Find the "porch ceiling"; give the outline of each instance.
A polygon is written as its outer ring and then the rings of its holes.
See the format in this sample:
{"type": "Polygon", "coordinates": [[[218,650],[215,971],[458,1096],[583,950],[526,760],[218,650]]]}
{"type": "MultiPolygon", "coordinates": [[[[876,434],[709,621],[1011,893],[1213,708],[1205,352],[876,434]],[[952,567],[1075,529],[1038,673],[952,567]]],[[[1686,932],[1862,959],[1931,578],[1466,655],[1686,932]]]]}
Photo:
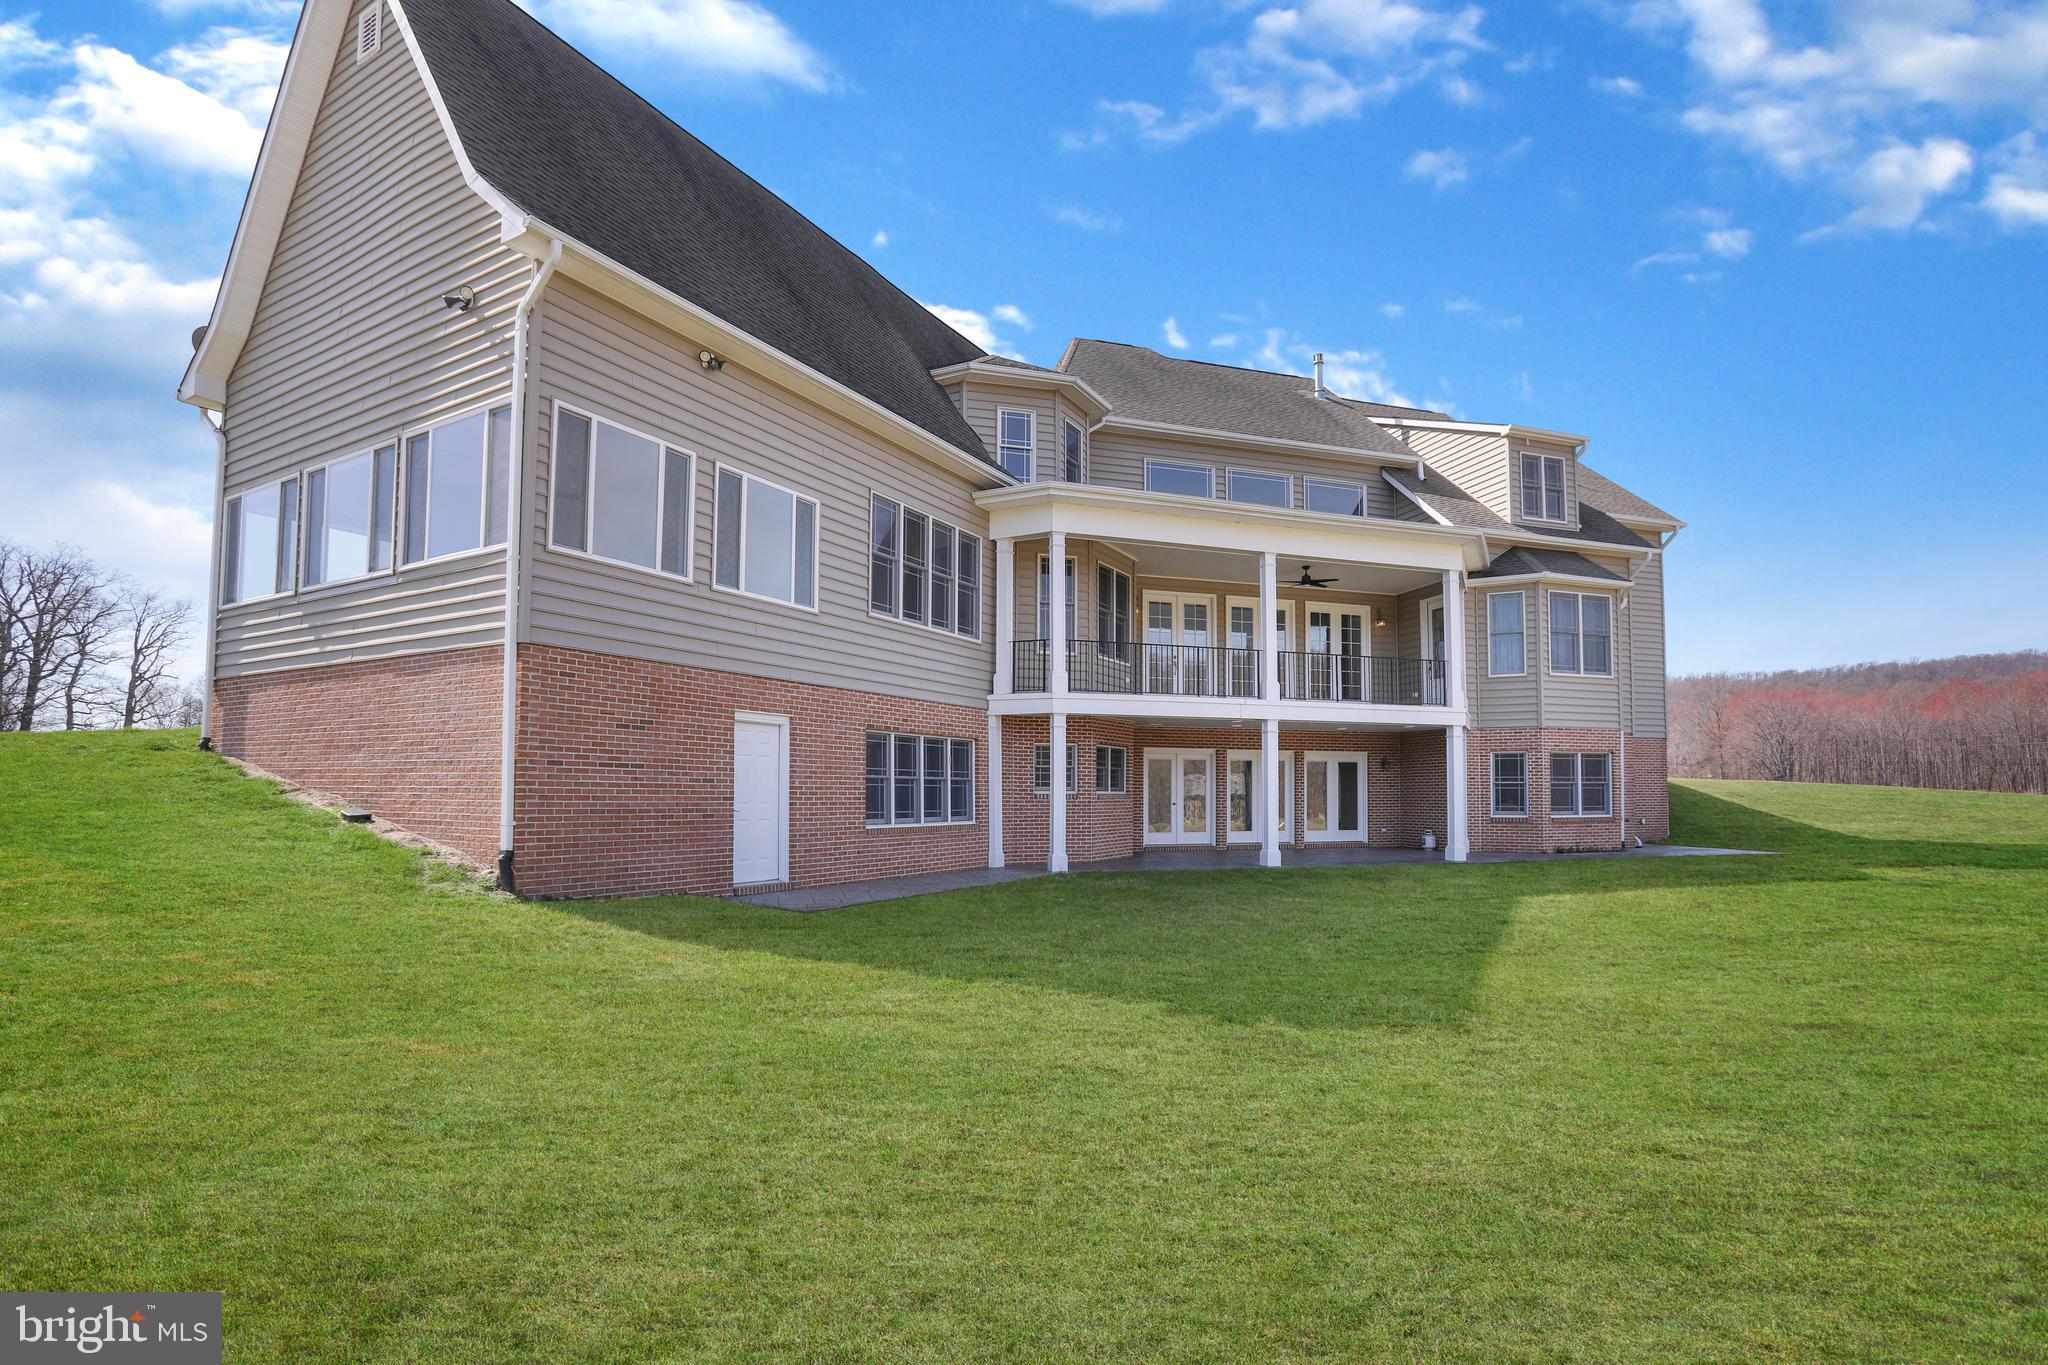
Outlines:
{"type": "MultiPolygon", "coordinates": [[[[1259,577],[1259,555],[1183,546],[1166,546],[1123,540],[1103,540],[1103,544],[1134,560],[1137,577],[1200,581],[1239,586],[1255,596],[1259,577]]],[[[1336,580],[1323,591],[1393,595],[1441,585],[1440,574],[1391,566],[1332,561],[1279,558],[1278,563],[1278,586],[1282,593],[1291,595],[1306,563],[1315,577],[1336,580]]]]}

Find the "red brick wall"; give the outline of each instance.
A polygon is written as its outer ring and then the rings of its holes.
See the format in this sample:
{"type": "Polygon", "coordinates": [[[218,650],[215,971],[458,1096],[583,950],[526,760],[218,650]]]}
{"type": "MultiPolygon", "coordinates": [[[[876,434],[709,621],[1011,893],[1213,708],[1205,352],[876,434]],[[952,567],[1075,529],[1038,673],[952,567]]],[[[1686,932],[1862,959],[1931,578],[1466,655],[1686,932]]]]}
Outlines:
{"type": "Polygon", "coordinates": [[[1666,839],[1670,837],[1667,743],[1665,739],[1630,736],[1627,740],[1627,810],[1629,831],[1647,841],[1666,839]]]}
{"type": "Polygon", "coordinates": [[[228,677],[215,683],[213,733],[218,750],[320,791],[360,805],[401,827],[442,842],[488,865],[496,860],[502,679],[501,650],[493,646],[228,677]]]}
{"type": "Polygon", "coordinates": [[[1391,842],[1400,847],[1419,848],[1425,832],[1434,835],[1441,849],[1447,836],[1447,738],[1444,731],[1415,731],[1399,735],[1400,794],[1400,818],[1391,842]]]}
{"type": "MultiPolygon", "coordinates": [[[[1622,838],[1617,793],[1615,814],[1603,817],[1551,816],[1548,761],[1554,753],[1603,752],[1610,756],[1612,774],[1619,776],[1619,733],[1612,729],[1475,729],[1468,732],[1468,802],[1472,850],[1545,852],[1613,849],[1621,846],[1622,838]],[[1526,752],[1529,787],[1527,817],[1494,817],[1491,812],[1491,755],[1496,752],[1526,752]]],[[[1631,746],[1629,774],[1631,821],[1638,812],[1635,803],[1642,779],[1635,770],[1638,750],[1631,746]]]]}
{"type": "Polygon", "coordinates": [[[986,865],[986,713],[982,710],[552,647],[526,646],[521,650],[516,881],[523,896],[571,896],[718,893],[731,890],[733,713],[751,711],[788,716],[791,730],[790,884],[806,886],[986,865]],[[864,823],[865,732],[874,729],[973,740],[977,749],[977,821],[970,825],[868,829],[864,823]]]}
{"type": "MultiPolygon", "coordinates": [[[[1131,722],[1112,718],[1075,716],[1068,719],[1067,740],[1076,747],[1076,789],[1067,795],[1069,864],[1128,856],[1138,848],[1139,806],[1142,789],[1142,766],[1131,722]],[[1129,755],[1125,794],[1104,794],[1096,789],[1095,752],[1098,745],[1124,747],[1129,755]]],[[[1006,861],[1019,864],[1044,864],[1049,857],[1050,793],[1032,791],[1032,752],[1035,745],[1049,742],[1048,716],[1010,716],[1003,719],[1004,848],[1006,861]]]]}

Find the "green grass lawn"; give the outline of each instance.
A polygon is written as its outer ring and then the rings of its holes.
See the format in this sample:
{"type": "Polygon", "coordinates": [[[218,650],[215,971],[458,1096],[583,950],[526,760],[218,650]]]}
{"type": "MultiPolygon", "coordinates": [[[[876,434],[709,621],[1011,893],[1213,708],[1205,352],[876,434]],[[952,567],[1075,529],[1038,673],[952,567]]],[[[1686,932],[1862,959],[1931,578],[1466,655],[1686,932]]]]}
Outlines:
{"type": "Polygon", "coordinates": [[[522,904],[423,873],[418,856],[275,796],[176,734],[0,737],[0,1288],[223,1290],[232,1360],[613,1360],[777,1355],[816,1358],[1817,1357],[2040,1358],[2048,1325],[2048,799],[1849,788],[1697,783],[1673,792],[1676,839],[1784,851],[1771,858],[1074,876],[804,917],[704,900],[522,904]]]}

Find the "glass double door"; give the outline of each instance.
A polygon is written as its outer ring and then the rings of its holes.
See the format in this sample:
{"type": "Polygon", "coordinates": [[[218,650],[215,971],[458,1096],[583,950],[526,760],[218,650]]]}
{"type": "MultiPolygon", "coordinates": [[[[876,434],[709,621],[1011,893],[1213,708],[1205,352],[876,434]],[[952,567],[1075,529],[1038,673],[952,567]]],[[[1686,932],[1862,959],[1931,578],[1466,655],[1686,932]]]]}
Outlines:
{"type": "Polygon", "coordinates": [[[1148,845],[1213,844],[1212,806],[1214,754],[1206,750],[1167,750],[1147,749],[1144,767],[1144,843],[1148,845]]]}
{"type": "Polygon", "coordinates": [[[1213,600],[1206,595],[1147,593],[1144,598],[1144,689],[1145,693],[1206,696],[1215,695],[1217,684],[1212,633],[1213,600]]]}
{"type": "Polygon", "coordinates": [[[1312,700],[1364,701],[1369,699],[1366,622],[1365,609],[1312,606],[1306,612],[1305,646],[1307,675],[1306,698],[1312,700]]]}
{"type": "MultiPolygon", "coordinates": [[[[1231,843],[1258,843],[1263,841],[1264,829],[1260,754],[1256,751],[1232,751],[1228,756],[1227,783],[1227,840],[1231,843]]],[[[1292,843],[1294,792],[1292,753],[1280,755],[1277,809],[1277,834],[1282,845],[1292,843]]]]}
{"type": "Polygon", "coordinates": [[[1356,753],[1309,753],[1303,755],[1304,794],[1303,815],[1304,840],[1308,842],[1361,842],[1367,838],[1367,755],[1356,753]]]}

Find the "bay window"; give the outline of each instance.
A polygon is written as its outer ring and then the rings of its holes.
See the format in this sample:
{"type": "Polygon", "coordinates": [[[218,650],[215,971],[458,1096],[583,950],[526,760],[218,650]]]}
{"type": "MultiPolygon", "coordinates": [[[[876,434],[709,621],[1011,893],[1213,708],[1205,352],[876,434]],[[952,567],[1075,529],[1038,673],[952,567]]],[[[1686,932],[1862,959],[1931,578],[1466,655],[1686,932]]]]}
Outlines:
{"type": "MultiPolygon", "coordinates": [[[[1034,792],[1049,793],[1051,789],[1051,749],[1049,743],[1038,743],[1033,746],[1032,771],[1032,788],[1034,792]]],[[[1070,794],[1077,793],[1077,744],[1069,742],[1066,746],[1065,790],[1070,794]]]]}
{"type": "Polygon", "coordinates": [[[816,609],[818,503],[753,475],[722,465],[717,467],[714,525],[714,587],[809,609],[816,609]]]}
{"type": "Polygon", "coordinates": [[[1062,436],[1063,472],[1065,481],[1072,483],[1084,482],[1085,477],[1085,438],[1081,427],[1072,422],[1062,421],[1062,436]]]}
{"type": "Polygon", "coordinates": [[[344,581],[391,569],[395,510],[396,445],[387,445],[330,462],[309,470],[305,477],[304,510],[306,529],[302,581],[306,587],[344,581]]]}
{"type": "Polygon", "coordinates": [[[1526,599],[1521,591],[1488,594],[1489,676],[1520,676],[1526,673],[1525,613],[1526,599]]]}
{"type": "Polygon", "coordinates": [[[998,411],[998,450],[1000,465],[1017,480],[1028,483],[1034,477],[1035,414],[1027,410],[1005,410],[998,411]]]}
{"type": "Polygon", "coordinates": [[[694,498],[691,456],[661,441],[559,404],[556,411],[550,542],[555,547],[685,578],[690,577],[694,498]]]}
{"type": "Polygon", "coordinates": [[[1612,598],[1601,594],[1554,592],[1549,594],[1550,608],[1551,672],[1558,674],[1606,676],[1612,674],[1612,598]]]}

